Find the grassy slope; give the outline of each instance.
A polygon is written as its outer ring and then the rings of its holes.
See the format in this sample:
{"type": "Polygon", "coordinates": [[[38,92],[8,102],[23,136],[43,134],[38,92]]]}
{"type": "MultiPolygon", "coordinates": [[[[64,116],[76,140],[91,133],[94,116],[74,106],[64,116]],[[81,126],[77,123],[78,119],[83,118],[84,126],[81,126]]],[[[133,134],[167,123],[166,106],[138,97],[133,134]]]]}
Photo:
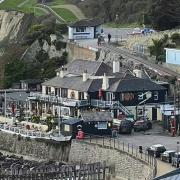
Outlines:
{"type": "MultiPolygon", "coordinates": [[[[36,16],[43,15],[46,13],[42,10],[38,8],[35,8],[37,0],[5,0],[4,2],[0,4],[0,9],[5,9],[9,10],[11,9],[15,10],[19,10],[26,13],[35,13],[36,16]],[[23,5],[21,7],[17,7],[21,4],[23,5]],[[26,2],[23,4],[21,3],[26,2]]],[[[57,13],[64,19],[68,22],[72,22],[78,19],[77,18],[70,10],[69,10],[62,8],[53,8],[53,10],[57,13]]],[[[54,0],[53,2],[49,3],[49,6],[56,5],[61,5],[66,4],[66,0],[54,0]]]]}
{"type": "Polygon", "coordinates": [[[77,18],[70,10],[62,8],[52,8],[55,12],[61,16],[62,18],[68,22],[73,22],[77,20],[77,18]]]}
{"type": "Polygon", "coordinates": [[[4,2],[0,4],[0,9],[13,10],[19,10],[26,13],[33,13],[34,11],[35,15],[39,16],[37,15],[41,15],[46,14],[40,9],[34,9],[36,4],[36,0],[5,0],[4,2]],[[23,5],[21,7],[17,7],[21,4],[23,5]],[[26,2],[23,4],[21,3],[26,2]]]}

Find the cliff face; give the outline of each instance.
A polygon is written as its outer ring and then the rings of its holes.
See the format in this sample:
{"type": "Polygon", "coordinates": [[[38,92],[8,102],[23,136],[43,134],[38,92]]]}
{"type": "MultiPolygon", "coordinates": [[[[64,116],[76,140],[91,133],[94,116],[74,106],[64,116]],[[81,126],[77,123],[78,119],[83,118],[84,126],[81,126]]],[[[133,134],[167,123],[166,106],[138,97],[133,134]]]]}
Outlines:
{"type": "Polygon", "coordinates": [[[14,11],[10,11],[0,10],[0,41],[6,40],[6,41],[10,43],[14,43],[21,42],[28,31],[28,30],[32,23],[34,19],[34,16],[31,14],[25,14],[20,12],[14,11]]]}

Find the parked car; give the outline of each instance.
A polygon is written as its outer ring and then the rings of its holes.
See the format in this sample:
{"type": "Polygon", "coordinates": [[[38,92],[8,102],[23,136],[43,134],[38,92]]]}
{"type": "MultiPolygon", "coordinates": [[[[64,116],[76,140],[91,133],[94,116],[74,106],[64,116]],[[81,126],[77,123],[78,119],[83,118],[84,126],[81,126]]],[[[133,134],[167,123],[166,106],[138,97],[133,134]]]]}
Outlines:
{"type": "Polygon", "coordinates": [[[177,152],[177,154],[176,152],[172,158],[172,166],[174,166],[179,167],[180,161],[180,152],[177,152]]]}
{"type": "Polygon", "coordinates": [[[132,130],[133,125],[132,127],[132,122],[128,120],[124,120],[114,119],[113,122],[113,130],[115,130],[120,133],[124,133],[131,134],[132,130]]]}
{"type": "Polygon", "coordinates": [[[146,119],[139,119],[141,120],[137,120],[134,124],[134,131],[139,131],[143,130],[144,131],[150,129],[152,129],[152,124],[150,120],[146,119]]]}
{"type": "Polygon", "coordinates": [[[153,156],[156,157],[160,157],[162,153],[163,153],[167,150],[166,149],[163,145],[159,144],[155,144],[157,145],[153,145],[147,148],[147,150],[148,154],[153,156]]]}
{"type": "Polygon", "coordinates": [[[175,152],[174,150],[170,150],[163,152],[160,157],[161,160],[164,161],[169,162],[167,163],[172,163],[172,157],[174,156],[175,152]]]}

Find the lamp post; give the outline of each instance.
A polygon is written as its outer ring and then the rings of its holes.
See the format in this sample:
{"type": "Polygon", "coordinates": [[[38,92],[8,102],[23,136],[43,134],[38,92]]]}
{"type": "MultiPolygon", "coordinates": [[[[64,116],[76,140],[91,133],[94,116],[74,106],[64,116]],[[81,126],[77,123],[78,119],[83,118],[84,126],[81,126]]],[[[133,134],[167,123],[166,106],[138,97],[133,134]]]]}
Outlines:
{"type": "Polygon", "coordinates": [[[60,132],[61,118],[61,103],[59,103],[58,96],[59,95],[56,96],[57,100],[58,114],[58,127],[59,131],[57,132],[59,132],[59,136],[60,136],[60,132]]]}
{"type": "Polygon", "coordinates": [[[116,36],[115,40],[117,44],[118,42],[118,14],[116,14],[115,22],[116,24],[116,33],[115,38],[116,36]]]}

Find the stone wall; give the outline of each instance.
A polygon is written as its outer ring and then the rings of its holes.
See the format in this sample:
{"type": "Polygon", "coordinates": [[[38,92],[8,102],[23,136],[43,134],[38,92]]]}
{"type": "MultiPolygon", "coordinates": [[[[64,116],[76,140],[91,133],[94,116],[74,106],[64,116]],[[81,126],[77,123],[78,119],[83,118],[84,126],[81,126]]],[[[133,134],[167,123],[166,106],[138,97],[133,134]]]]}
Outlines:
{"type": "Polygon", "coordinates": [[[36,158],[46,160],[64,161],[64,162],[68,161],[68,159],[70,148],[70,142],[58,142],[42,139],[33,139],[21,137],[17,137],[19,136],[13,134],[5,133],[1,131],[0,134],[0,150],[7,151],[11,153],[18,154],[24,156],[29,156],[34,158],[38,157],[36,158]]]}
{"type": "Polygon", "coordinates": [[[116,178],[121,179],[137,180],[135,179],[143,180],[147,177],[150,169],[148,165],[137,159],[121,151],[120,151],[113,149],[98,146],[98,145],[89,144],[89,143],[73,141],[71,145],[71,147],[69,159],[70,162],[77,162],[81,161],[83,163],[87,163],[107,161],[108,165],[115,164],[115,168],[116,178]]]}
{"type": "Polygon", "coordinates": [[[78,45],[79,44],[71,43],[67,43],[68,60],[69,61],[75,60],[76,59],[91,60],[96,60],[97,56],[97,52],[94,48],[94,50],[87,47],[83,47],[78,45]]]}

